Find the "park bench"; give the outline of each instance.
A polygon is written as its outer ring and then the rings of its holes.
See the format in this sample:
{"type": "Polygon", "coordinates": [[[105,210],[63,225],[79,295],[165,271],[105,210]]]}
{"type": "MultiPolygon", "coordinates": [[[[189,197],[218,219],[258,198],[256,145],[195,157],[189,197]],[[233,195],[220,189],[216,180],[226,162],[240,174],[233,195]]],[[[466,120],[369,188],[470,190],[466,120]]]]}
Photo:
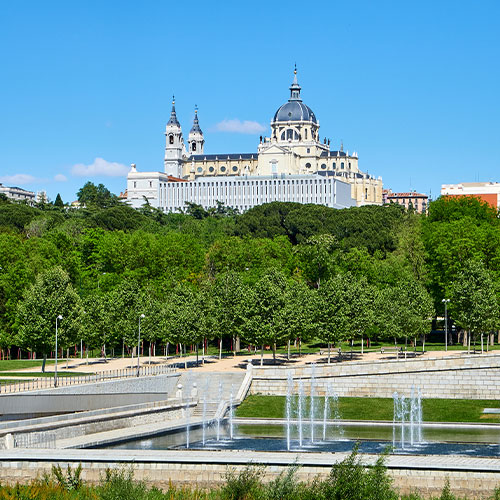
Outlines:
{"type": "Polygon", "coordinates": [[[393,346],[391,347],[381,347],[381,353],[383,354],[387,352],[388,353],[392,352],[397,353],[403,352],[401,347],[393,346]]]}

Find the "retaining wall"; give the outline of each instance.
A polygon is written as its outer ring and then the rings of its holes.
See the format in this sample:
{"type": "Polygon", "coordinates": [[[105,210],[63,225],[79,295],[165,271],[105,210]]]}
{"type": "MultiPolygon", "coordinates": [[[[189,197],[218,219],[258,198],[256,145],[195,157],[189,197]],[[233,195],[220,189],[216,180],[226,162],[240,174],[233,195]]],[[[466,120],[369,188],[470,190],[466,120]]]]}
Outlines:
{"type": "MultiPolygon", "coordinates": [[[[394,479],[394,485],[402,493],[409,493],[416,490],[424,496],[438,496],[447,480],[449,480],[452,492],[457,495],[473,498],[490,498],[500,479],[500,473],[481,471],[436,470],[389,467],[389,475],[394,479]]],[[[177,485],[204,487],[216,487],[224,483],[228,468],[233,469],[237,472],[245,468],[244,464],[196,463],[143,462],[136,459],[132,465],[134,470],[134,479],[143,481],[148,485],[167,489],[170,482],[177,485]]],[[[31,461],[20,460],[16,461],[0,461],[0,482],[5,483],[25,483],[38,477],[45,473],[50,474],[55,461],[31,461]]],[[[65,461],[58,464],[64,469],[68,466],[75,468],[81,463],[82,467],[82,479],[86,482],[97,483],[107,468],[115,468],[127,466],[119,461],[101,461],[97,462],[75,461],[69,462],[65,461]]],[[[329,474],[331,465],[302,464],[297,473],[297,478],[302,481],[312,481],[316,476],[325,477],[329,474]]],[[[287,465],[268,464],[264,473],[264,480],[271,480],[288,469],[287,465]]],[[[332,463],[336,460],[332,458],[332,463]]]]}
{"type": "Polygon", "coordinates": [[[0,414],[4,419],[9,417],[16,418],[93,410],[103,408],[111,408],[141,403],[161,401],[174,396],[179,374],[167,374],[144,377],[118,379],[106,381],[47,389],[0,395],[0,414]]]}
{"type": "Polygon", "coordinates": [[[286,395],[288,383],[287,378],[289,369],[293,375],[293,392],[297,392],[302,379],[305,394],[309,394],[311,376],[314,370],[316,395],[324,395],[329,383],[339,396],[369,397],[392,397],[394,392],[408,393],[413,385],[421,389],[424,398],[476,399],[500,399],[500,355],[460,355],[446,358],[420,359],[362,362],[344,362],[301,367],[253,367],[253,376],[250,394],[265,394],[286,395]]]}

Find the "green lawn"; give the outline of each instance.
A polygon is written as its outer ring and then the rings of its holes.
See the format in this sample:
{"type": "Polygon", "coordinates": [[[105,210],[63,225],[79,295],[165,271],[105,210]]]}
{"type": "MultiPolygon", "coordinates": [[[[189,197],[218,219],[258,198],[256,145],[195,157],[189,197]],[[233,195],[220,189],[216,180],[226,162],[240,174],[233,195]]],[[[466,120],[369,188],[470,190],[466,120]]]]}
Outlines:
{"type": "MultiPolygon", "coordinates": [[[[424,421],[433,422],[473,422],[496,423],[500,422],[500,415],[483,416],[481,411],[485,408],[500,408],[500,400],[475,400],[453,399],[423,399],[423,415],[424,421]]],[[[339,409],[340,417],[345,420],[380,420],[393,421],[393,400],[389,398],[368,398],[340,397],[339,402],[339,409]]],[[[236,412],[236,417],[277,418],[283,418],[285,414],[285,396],[276,396],[251,395],[239,406],[236,412]]],[[[323,404],[323,398],[317,398],[316,405],[317,410],[321,415],[323,404]]],[[[306,409],[310,402],[306,401],[306,409]]]]}
{"type": "MultiPolygon", "coordinates": [[[[45,373],[39,372],[5,372],[1,371],[0,374],[1,376],[16,377],[27,377],[31,378],[48,377],[54,377],[54,372],[45,371],[45,373]]],[[[69,377],[82,376],[93,375],[95,374],[80,372],[64,372],[58,371],[58,377],[69,377]]]]}
{"type": "MultiPolygon", "coordinates": [[[[0,363],[0,372],[18,370],[27,368],[40,367],[42,366],[42,360],[2,360],[0,363]]],[[[54,360],[47,360],[46,365],[50,365],[54,364],[54,360]]]]}

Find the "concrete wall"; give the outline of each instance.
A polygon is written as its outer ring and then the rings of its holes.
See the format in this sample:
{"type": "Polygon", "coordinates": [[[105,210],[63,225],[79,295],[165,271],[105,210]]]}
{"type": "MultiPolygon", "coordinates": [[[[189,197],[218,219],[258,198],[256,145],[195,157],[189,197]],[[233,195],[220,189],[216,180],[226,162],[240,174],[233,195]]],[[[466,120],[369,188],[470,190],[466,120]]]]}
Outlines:
{"type": "Polygon", "coordinates": [[[299,380],[303,380],[305,393],[309,394],[311,374],[314,368],[316,394],[323,396],[329,383],[338,396],[376,397],[392,397],[394,391],[408,393],[413,385],[420,388],[424,398],[447,398],[496,399],[500,398],[500,355],[463,355],[455,357],[438,358],[423,360],[417,359],[365,362],[346,362],[294,368],[282,367],[254,367],[252,384],[250,390],[251,394],[269,394],[286,395],[288,370],[291,370],[294,381],[294,391],[298,391],[299,380]]]}
{"type": "Polygon", "coordinates": [[[116,407],[164,400],[175,396],[175,388],[179,377],[177,373],[147,377],[129,378],[113,380],[96,383],[83,384],[42,390],[0,395],[0,415],[4,418],[16,418],[30,416],[41,416],[45,415],[116,407]]]}
{"type": "MultiPolygon", "coordinates": [[[[394,486],[404,493],[409,493],[416,490],[425,495],[438,495],[448,478],[453,494],[466,495],[472,498],[489,498],[500,481],[500,473],[481,471],[434,470],[389,467],[389,474],[394,480],[394,486]]],[[[135,460],[133,465],[135,479],[143,481],[150,486],[168,488],[169,482],[179,485],[202,487],[216,487],[224,483],[224,477],[229,467],[239,472],[246,466],[240,464],[200,463],[174,463],[139,461],[135,460]]],[[[25,483],[38,477],[45,473],[50,474],[52,465],[58,462],[49,460],[33,461],[22,460],[12,461],[1,460],[0,465],[0,483],[25,483]]],[[[117,468],[127,466],[123,461],[65,461],[58,463],[64,470],[68,465],[75,469],[81,462],[82,468],[82,480],[96,484],[107,468],[117,468]]],[[[298,480],[311,481],[317,476],[326,477],[330,471],[330,466],[303,464],[297,473],[298,480]]],[[[281,465],[268,465],[265,470],[265,480],[272,480],[289,466],[281,465]]]]}

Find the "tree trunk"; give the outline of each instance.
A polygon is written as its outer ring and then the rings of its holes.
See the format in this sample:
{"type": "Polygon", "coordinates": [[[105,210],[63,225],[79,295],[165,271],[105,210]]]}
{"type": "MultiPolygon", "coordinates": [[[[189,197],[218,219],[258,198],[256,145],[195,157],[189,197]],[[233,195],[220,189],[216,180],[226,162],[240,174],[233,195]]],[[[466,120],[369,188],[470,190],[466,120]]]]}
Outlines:
{"type": "Polygon", "coordinates": [[[471,337],[471,332],[469,331],[467,331],[467,340],[468,340],[467,344],[468,350],[468,354],[470,354],[471,337]]]}
{"type": "MultiPolygon", "coordinates": [[[[184,345],[184,361],[185,369],[187,369],[187,358],[186,345],[184,345]]],[[[182,343],[181,345],[181,353],[182,351],[182,343]]]]}
{"type": "MultiPolygon", "coordinates": [[[[301,357],[301,338],[299,338],[299,357],[301,357]]],[[[499,339],[500,337],[500,330],[499,332],[499,339]]]]}
{"type": "Polygon", "coordinates": [[[363,335],[361,335],[361,355],[365,354],[364,353],[364,342],[363,335]]]}
{"type": "Polygon", "coordinates": [[[260,366],[263,366],[263,354],[264,346],[262,343],[261,348],[261,355],[260,366]]]}
{"type": "Polygon", "coordinates": [[[198,343],[196,345],[196,365],[198,368],[199,364],[199,358],[198,343]]]}
{"type": "Polygon", "coordinates": [[[45,373],[45,369],[47,357],[47,354],[44,353],[43,356],[42,366],[41,369],[42,373],[45,373]]]}
{"type": "Polygon", "coordinates": [[[462,333],[462,339],[463,347],[467,347],[468,345],[468,332],[467,330],[463,330],[462,333]]]}
{"type": "Polygon", "coordinates": [[[287,348],[287,358],[289,362],[290,358],[290,346],[291,348],[290,343],[291,345],[290,339],[288,339],[287,348]]]}
{"type": "Polygon", "coordinates": [[[483,348],[483,335],[481,332],[481,354],[483,354],[484,353],[483,348]]]}
{"type": "Polygon", "coordinates": [[[219,360],[221,359],[222,355],[222,338],[221,336],[219,343],[219,360]]]}
{"type": "Polygon", "coordinates": [[[353,339],[351,339],[351,345],[350,348],[351,346],[350,358],[352,362],[353,356],[353,339]]]}
{"type": "Polygon", "coordinates": [[[331,362],[331,344],[329,341],[328,346],[328,364],[332,363],[331,362]]]}
{"type": "Polygon", "coordinates": [[[273,364],[276,364],[276,342],[274,342],[273,345],[273,364]]]}
{"type": "Polygon", "coordinates": [[[422,347],[422,353],[425,353],[425,344],[426,336],[427,335],[423,334],[422,347]]]}

